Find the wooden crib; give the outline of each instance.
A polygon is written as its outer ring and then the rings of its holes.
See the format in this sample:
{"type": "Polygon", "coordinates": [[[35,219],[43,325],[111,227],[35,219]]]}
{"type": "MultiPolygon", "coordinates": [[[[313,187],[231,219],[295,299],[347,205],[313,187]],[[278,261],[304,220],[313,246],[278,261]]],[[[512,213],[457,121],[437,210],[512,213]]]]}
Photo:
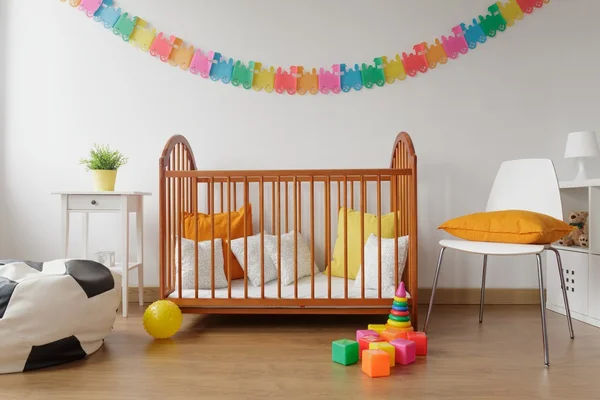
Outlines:
{"type": "MultiPolygon", "coordinates": [[[[378,288],[365,289],[365,268],[361,267],[355,281],[350,278],[348,267],[349,217],[339,220],[340,210],[360,212],[360,239],[364,244],[367,239],[364,231],[365,215],[374,215],[377,225],[376,237],[381,237],[382,215],[393,215],[394,265],[398,264],[398,238],[408,236],[408,247],[404,271],[401,277],[395,268],[394,284],[396,288],[401,278],[407,288],[412,325],[418,329],[417,303],[418,284],[417,179],[417,159],[409,133],[398,134],[393,147],[390,167],[378,169],[198,171],[196,161],[188,141],[181,135],[170,137],[159,160],[159,235],[160,297],[177,303],[184,313],[330,314],[387,314],[395,293],[382,290],[382,242],[378,241],[378,288]],[[243,234],[244,254],[238,265],[248,266],[248,240],[254,234],[264,250],[266,239],[276,237],[276,255],[277,279],[265,283],[265,263],[272,260],[266,250],[260,251],[260,285],[250,285],[246,269],[243,278],[232,279],[233,257],[226,244],[230,243],[233,212],[241,209],[253,211],[252,218],[243,216],[243,234]],[[294,276],[298,278],[299,240],[310,249],[310,265],[316,264],[318,270],[311,269],[310,274],[287,284],[281,284],[282,259],[292,257],[291,253],[282,254],[282,234],[293,235],[294,276]],[[210,278],[199,276],[198,220],[210,222],[210,278]],[[215,287],[215,278],[221,271],[215,271],[215,259],[220,255],[215,248],[215,215],[226,220],[226,235],[222,239],[226,287],[215,287]],[[193,237],[194,251],[192,264],[194,287],[190,290],[182,289],[182,270],[188,273],[185,253],[182,260],[182,238],[189,241],[193,237]],[[331,264],[334,243],[343,225],[343,276],[322,272],[331,264]],[[209,287],[199,288],[199,279],[209,280],[209,287]],[[360,288],[356,287],[360,275],[360,288]],[[192,236],[185,234],[191,230],[192,236]]],[[[365,249],[360,245],[361,266],[365,265],[365,249]]]]}

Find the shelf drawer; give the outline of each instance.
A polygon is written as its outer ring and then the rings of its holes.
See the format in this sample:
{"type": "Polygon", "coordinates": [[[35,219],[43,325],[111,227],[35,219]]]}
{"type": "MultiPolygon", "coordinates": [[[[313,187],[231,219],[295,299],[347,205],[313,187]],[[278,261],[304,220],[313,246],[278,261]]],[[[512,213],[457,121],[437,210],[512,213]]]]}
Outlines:
{"type": "Polygon", "coordinates": [[[68,210],[119,210],[120,208],[121,196],[117,195],[69,195],[68,200],[68,210]]]}
{"type": "Polygon", "coordinates": [[[589,316],[596,319],[600,319],[600,255],[590,255],[589,280],[589,316]]]}
{"type": "MultiPolygon", "coordinates": [[[[589,302],[588,296],[589,290],[588,284],[589,280],[589,255],[585,253],[563,250],[559,250],[561,257],[570,308],[573,311],[587,315],[589,302]]],[[[547,301],[550,303],[560,307],[564,307],[556,258],[553,252],[547,252],[547,266],[546,270],[547,284],[547,301]]]]}

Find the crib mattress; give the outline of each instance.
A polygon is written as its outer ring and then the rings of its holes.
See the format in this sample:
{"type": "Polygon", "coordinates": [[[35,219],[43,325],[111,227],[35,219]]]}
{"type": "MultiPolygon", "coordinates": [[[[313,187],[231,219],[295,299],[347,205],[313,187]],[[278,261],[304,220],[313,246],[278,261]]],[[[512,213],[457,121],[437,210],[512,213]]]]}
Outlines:
{"type": "MultiPolygon", "coordinates": [[[[328,299],[328,282],[329,276],[320,273],[314,276],[315,284],[315,288],[314,297],[318,299],[328,299]]],[[[303,299],[307,299],[311,298],[311,277],[307,276],[298,280],[298,298],[303,299]]],[[[344,290],[344,278],[335,277],[331,277],[331,297],[338,299],[345,297],[344,290]]],[[[232,282],[231,289],[231,298],[244,298],[244,279],[239,279],[232,282]]],[[[265,298],[278,298],[278,282],[275,280],[265,284],[265,298]]],[[[294,284],[281,287],[281,298],[290,299],[295,299],[294,284]]],[[[348,280],[348,298],[361,298],[361,288],[354,289],[354,280],[348,280]]],[[[248,298],[261,298],[261,287],[254,287],[248,281],[248,298]]],[[[215,289],[215,298],[228,298],[228,288],[215,289]]],[[[378,289],[365,289],[365,298],[378,298],[378,289]]],[[[386,290],[382,289],[382,298],[393,298],[395,293],[394,287],[386,290]]],[[[212,294],[211,290],[198,290],[198,298],[211,298],[212,294]]],[[[182,298],[195,298],[194,289],[182,290],[182,298]]],[[[169,298],[179,298],[177,290],[169,295],[169,298]]],[[[407,297],[411,296],[407,291],[407,297]]]]}

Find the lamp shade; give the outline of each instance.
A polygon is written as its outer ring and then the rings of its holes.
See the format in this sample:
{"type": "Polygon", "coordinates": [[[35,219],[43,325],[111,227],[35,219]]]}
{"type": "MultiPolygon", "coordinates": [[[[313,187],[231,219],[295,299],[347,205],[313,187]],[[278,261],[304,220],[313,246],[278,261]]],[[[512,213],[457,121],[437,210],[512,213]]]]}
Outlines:
{"type": "Polygon", "coordinates": [[[600,152],[595,132],[591,131],[580,131],[569,133],[564,156],[566,158],[589,157],[599,156],[600,152]]]}

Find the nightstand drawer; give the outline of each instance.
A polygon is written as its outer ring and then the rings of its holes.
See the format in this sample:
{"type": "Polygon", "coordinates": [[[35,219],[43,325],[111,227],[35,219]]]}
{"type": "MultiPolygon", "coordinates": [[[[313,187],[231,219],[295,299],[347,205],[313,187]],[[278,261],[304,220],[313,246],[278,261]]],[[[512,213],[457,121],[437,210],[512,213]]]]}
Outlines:
{"type": "Polygon", "coordinates": [[[68,200],[68,210],[119,210],[120,208],[121,196],[117,195],[69,195],[68,200]]]}

